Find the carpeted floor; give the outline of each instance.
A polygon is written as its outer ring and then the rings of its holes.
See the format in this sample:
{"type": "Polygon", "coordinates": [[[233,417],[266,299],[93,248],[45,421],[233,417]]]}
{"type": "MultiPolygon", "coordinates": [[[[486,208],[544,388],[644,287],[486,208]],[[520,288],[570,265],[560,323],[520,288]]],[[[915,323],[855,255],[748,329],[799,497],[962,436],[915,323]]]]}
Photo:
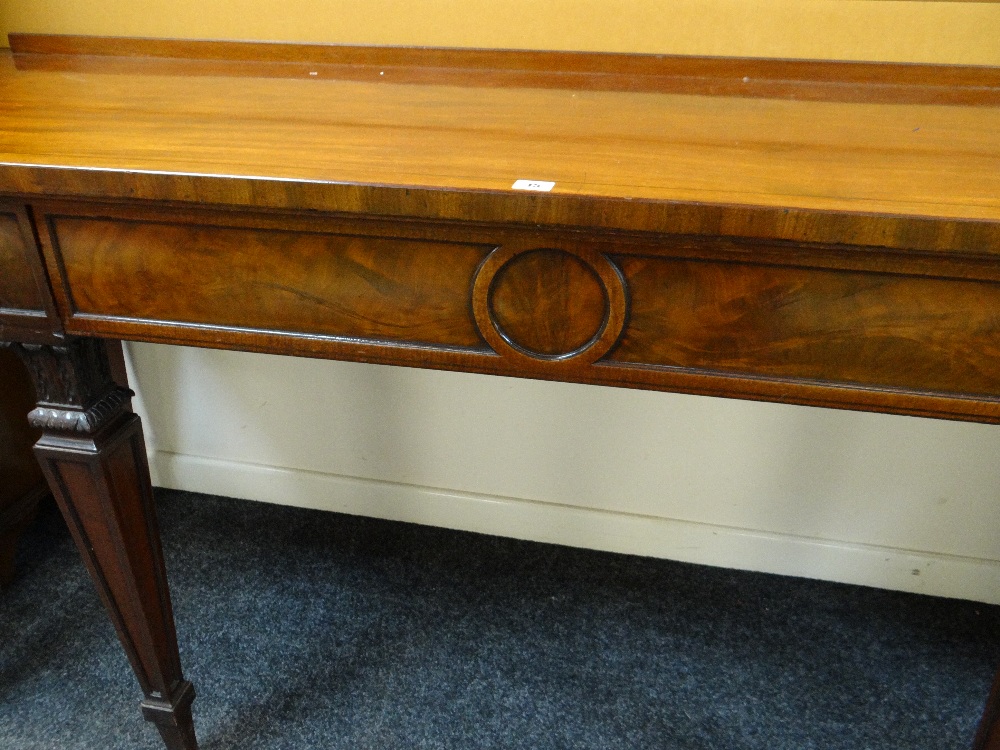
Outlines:
{"type": "MultiPolygon", "coordinates": [[[[995,607],[832,584],[571,549],[340,515],[161,490],[158,499],[183,663],[198,692],[194,715],[203,750],[456,748],[724,750],[967,749],[1000,652],[1000,611],[995,607]]],[[[7,750],[116,750],[161,747],[156,730],[139,718],[137,685],[70,540],[51,510],[21,546],[19,579],[0,598],[0,748],[7,750]]]]}

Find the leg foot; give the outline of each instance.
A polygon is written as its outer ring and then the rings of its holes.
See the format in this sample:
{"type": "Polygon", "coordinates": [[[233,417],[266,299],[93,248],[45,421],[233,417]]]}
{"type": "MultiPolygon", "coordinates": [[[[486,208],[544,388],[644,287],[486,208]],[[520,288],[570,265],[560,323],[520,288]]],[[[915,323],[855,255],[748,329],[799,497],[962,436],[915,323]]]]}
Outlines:
{"type": "Polygon", "coordinates": [[[195,694],[192,683],[184,680],[170,700],[147,698],[141,702],[141,706],[144,717],[155,724],[168,750],[186,750],[197,747],[191,711],[191,707],[195,694]]]}

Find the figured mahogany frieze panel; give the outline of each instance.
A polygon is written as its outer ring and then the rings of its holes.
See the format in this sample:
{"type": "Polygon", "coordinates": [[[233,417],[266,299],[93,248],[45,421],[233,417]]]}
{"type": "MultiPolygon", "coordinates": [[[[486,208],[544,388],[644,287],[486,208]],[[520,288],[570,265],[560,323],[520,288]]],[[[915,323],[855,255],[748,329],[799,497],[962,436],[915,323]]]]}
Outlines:
{"type": "Polygon", "coordinates": [[[491,247],[467,243],[325,233],[55,216],[49,220],[68,290],[72,313],[372,340],[383,340],[461,348],[483,348],[470,313],[468,295],[476,270],[491,247]]]}
{"type": "Polygon", "coordinates": [[[621,257],[617,259],[632,295],[629,322],[612,357],[615,362],[802,380],[948,393],[1000,395],[1000,284],[990,281],[657,258],[621,257]]]}
{"type": "Polygon", "coordinates": [[[13,202],[0,202],[0,339],[15,341],[49,342],[55,340],[61,329],[44,271],[41,253],[36,243],[29,215],[24,206],[13,202]]]}
{"type": "Polygon", "coordinates": [[[0,211],[0,308],[12,310],[37,311],[44,313],[44,302],[36,286],[32,269],[29,263],[25,245],[18,219],[15,214],[0,211]]]}
{"type": "Polygon", "coordinates": [[[1000,269],[991,259],[965,255],[942,256],[865,247],[761,242],[746,238],[594,233],[533,227],[450,222],[390,221],[366,217],[56,203],[36,207],[47,263],[68,333],[687,392],[1000,422],[1000,269]]]}

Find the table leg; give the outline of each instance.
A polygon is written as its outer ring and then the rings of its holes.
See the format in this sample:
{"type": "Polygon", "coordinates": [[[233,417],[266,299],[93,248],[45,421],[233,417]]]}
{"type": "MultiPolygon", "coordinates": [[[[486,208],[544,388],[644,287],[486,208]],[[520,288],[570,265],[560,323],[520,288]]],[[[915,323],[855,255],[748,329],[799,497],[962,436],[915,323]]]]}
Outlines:
{"type": "MultiPolygon", "coordinates": [[[[141,705],[145,718],[155,723],[169,750],[198,750],[191,715],[194,688],[182,675],[140,421],[129,409],[131,392],[117,385],[111,376],[105,342],[94,339],[68,339],[61,345],[13,344],[34,378],[39,403],[28,419],[44,432],[34,450],[121,640],[145,695],[141,705]]],[[[998,670],[973,746],[973,750],[1000,750],[1000,674],[998,670]]]]}
{"type": "Polygon", "coordinates": [[[973,745],[973,750],[1000,750],[1000,669],[998,669],[993,684],[973,745]]]}
{"type": "Polygon", "coordinates": [[[34,450],[122,642],[145,695],[141,705],[145,718],[155,723],[169,750],[197,750],[191,714],[194,689],[182,675],[140,420],[130,409],[131,391],[113,382],[104,341],[80,338],[53,345],[13,344],[32,374],[38,395],[38,407],[28,416],[32,424],[44,431],[34,450]]]}

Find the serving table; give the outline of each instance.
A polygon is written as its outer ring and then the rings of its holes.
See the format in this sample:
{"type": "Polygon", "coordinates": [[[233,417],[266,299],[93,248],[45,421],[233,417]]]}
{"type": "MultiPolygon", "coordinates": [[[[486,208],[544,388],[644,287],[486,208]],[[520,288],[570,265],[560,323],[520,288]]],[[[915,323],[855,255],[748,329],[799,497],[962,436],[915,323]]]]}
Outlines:
{"type": "MultiPolygon", "coordinates": [[[[1000,422],[1000,69],[609,54],[170,41],[14,34],[0,62],[0,338],[18,352],[31,370],[40,400],[29,421],[44,432],[35,450],[143,689],[142,709],[171,749],[194,750],[193,687],[182,676],[139,418],[130,411],[130,391],[112,375],[107,348],[124,339],[508,375],[993,423],[1000,422]]],[[[976,750],[1000,750],[1000,698],[994,688],[974,743],[976,750]]],[[[309,420],[310,393],[293,419],[309,420]]]]}

